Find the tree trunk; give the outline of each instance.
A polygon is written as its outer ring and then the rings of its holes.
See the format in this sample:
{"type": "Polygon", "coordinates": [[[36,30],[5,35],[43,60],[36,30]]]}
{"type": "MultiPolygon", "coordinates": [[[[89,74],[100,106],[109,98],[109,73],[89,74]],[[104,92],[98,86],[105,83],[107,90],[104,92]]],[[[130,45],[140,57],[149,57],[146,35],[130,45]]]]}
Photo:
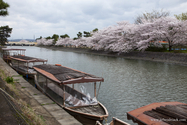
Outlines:
{"type": "Polygon", "coordinates": [[[169,47],[169,51],[171,51],[172,46],[170,44],[169,47]]]}
{"type": "Polygon", "coordinates": [[[168,41],[169,49],[170,52],[172,48],[171,42],[173,41],[168,41]]]}

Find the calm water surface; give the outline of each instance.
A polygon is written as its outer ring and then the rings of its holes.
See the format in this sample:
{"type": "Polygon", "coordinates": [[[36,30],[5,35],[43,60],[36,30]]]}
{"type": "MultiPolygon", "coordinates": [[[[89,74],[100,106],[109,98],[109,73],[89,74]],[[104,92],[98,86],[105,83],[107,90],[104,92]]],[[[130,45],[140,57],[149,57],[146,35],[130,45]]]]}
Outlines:
{"type": "Polygon", "coordinates": [[[126,118],[126,112],[130,111],[145,105],[155,102],[177,101],[187,103],[187,70],[187,66],[156,62],[147,61],[139,60],[134,60],[121,58],[101,56],[89,54],[82,54],[78,53],[61,51],[37,47],[23,47],[11,47],[14,48],[25,48],[27,56],[37,57],[39,58],[48,59],[48,64],[59,64],[79,70],[92,74],[103,77],[105,81],[102,85],[100,90],[98,99],[101,103],[105,105],[109,113],[108,123],[112,120],[112,117],[116,117],[131,124],[134,124],[126,118]]]}

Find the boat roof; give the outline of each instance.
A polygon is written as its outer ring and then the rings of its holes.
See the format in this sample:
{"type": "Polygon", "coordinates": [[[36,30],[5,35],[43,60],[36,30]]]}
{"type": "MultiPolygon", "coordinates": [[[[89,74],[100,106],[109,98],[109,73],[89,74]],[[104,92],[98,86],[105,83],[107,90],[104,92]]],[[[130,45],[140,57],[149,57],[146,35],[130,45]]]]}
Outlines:
{"type": "Polygon", "coordinates": [[[31,57],[27,56],[19,55],[16,55],[9,57],[14,60],[25,62],[46,62],[48,61],[43,59],[31,57]]]}
{"type": "Polygon", "coordinates": [[[2,50],[7,51],[26,51],[26,49],[19,49],[7,48],[2,48],[2,50]]]}
{"type": "Polygon", "coordinates": [[[73,69],[63,66],[46,64],[45,64],[41,65],[36,65],[33,67],[37,72],[54,81],[60,84],[69,84],[82,83],[95,82],[102,81],[103,83],[104,79],[101,77],[97,77],[93,75],[86,73],[73,69]]]}
{"type": "Polygon", "coordinates": [[[171,125],[169,124],[175,125],[173,124],[180,125],[185,125],[187,121],[187,104],[179,102],[161,102],[159,103],[153,103],[139,108],[134,110],[127,113],[127,117],[130,121],[130,119],[139,124],[146,125],[171,125]]]}

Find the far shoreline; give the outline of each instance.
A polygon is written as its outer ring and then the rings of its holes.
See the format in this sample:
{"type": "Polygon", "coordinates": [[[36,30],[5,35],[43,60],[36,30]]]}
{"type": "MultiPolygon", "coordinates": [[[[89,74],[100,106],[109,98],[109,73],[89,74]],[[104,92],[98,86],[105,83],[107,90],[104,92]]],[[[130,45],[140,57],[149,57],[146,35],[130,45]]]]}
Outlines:
{"type": "Polygon", "coordinates": [[[187,53],[177,53],[161,52],[157,52],[143,51],[145,52],[135,51],[127,53],[121,53],[108,51],[100,50],[93,50],[86,48],[72,48],[66,47],[48,46],[36,46],[38,47],[50,49],[55,50],[67,51],[72,52],[80,53],[91,54],[104,56],[117,57],[128,59],[135,59],[151,61],[162,62],[175,64],[186,65],[187,67],[187,53]]]}

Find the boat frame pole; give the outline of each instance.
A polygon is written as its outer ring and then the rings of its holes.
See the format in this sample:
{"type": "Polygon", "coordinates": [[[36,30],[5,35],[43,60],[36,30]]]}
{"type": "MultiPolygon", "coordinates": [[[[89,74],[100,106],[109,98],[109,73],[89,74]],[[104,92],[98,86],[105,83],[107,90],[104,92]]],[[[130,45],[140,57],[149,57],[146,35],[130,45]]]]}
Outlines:
{"type": "Polygon", "coordinates": [[[64,89],[63,96],[63,104],[65,108],[65,85],[63,85],[63,91],[64,89]]]}
{"type": "Polygon", "coordinates": [[[94,95],[96,98],[96,82],[94,82],[94,95]]]}
{"type": "Polygon", "coordinates": [[[28,72],[28,62],[26,63],[27,65],[27,74],[28,72]]]}
{"type": "Polygon", "coordinates": [[[19,60],[18,62],[18,69],[19,67],[19,60]]]}
{"type": "Polygon", "coordinates": [[[96,99],[97,99],[99,92],[101,84],[101,82],[100,82],[97,95],[96,99]]]}
{"type": "Polygon", "coordinates": [[[29,76],[28,71],[28,62],[26,63],[27,65],[27,71],[26,78],[28,78],[28,74],[29,76]]]}

